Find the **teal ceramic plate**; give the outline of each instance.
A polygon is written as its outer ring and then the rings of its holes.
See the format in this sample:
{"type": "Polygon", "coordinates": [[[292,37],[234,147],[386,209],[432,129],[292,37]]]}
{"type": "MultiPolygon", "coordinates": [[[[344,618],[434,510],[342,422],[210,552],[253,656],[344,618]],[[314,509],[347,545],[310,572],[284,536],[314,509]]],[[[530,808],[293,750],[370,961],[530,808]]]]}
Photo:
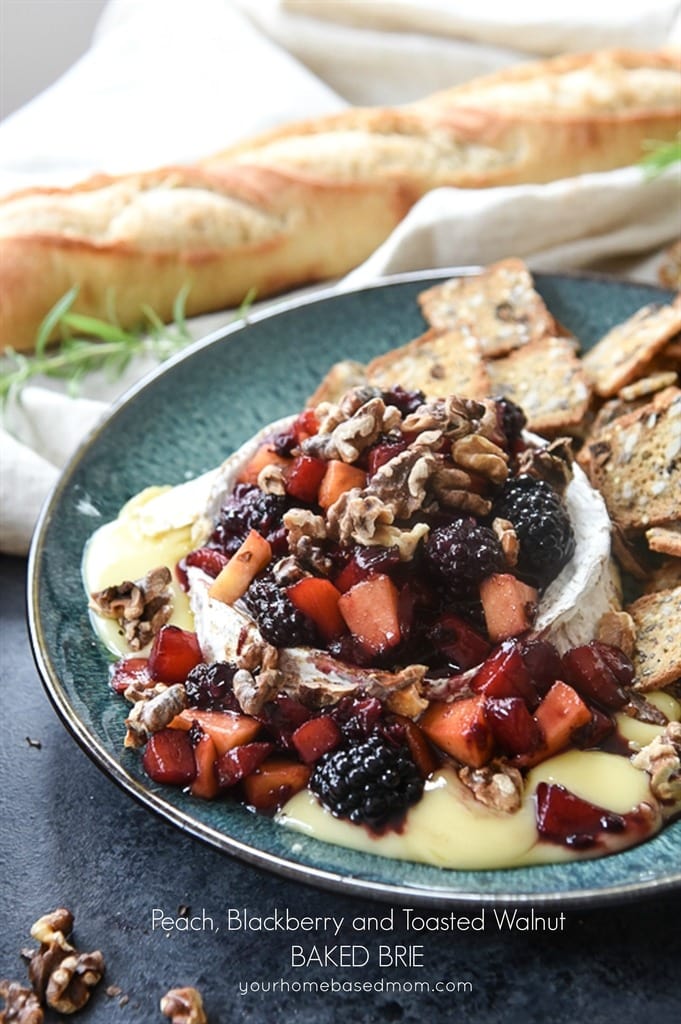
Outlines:
{"type": "MultiPolygon", "coordinates": [[[[230,803],[194,801],[177,790],[152,783],[141,771],[139,755],[122,749],[124,714],[107,687],[108,655],[92,633],[81,578],[82,548],[95,528],[113,517],[130,497],[148,484],[175,484],[215,466],[267,422],[297,410],[333,361],[347,357],[366,360],[419,334],[424,327],[415,297],[427,285],[456,272],[450,270],[401,276],[367,289],[286,303],[233,325],[193,346],[126,395],[80,449],[63,474],[42,515],[30,556],[29,616],[34,653],[49,696],[68,729],[97,764],[117,783],[155,812],[191,834],[255,865],[322,887],[409,903],[564,903],[615,899],[669,888],[681,883],[681,820],[645,845],[601,860],[498,871],[450,871],[353,852],[301,836],[230,803]]],[[[646,303],[667,297],[660,290],[596,277],[537,275],[537,285],[554,315],[589,347],[604,331],[646,303]]]]}

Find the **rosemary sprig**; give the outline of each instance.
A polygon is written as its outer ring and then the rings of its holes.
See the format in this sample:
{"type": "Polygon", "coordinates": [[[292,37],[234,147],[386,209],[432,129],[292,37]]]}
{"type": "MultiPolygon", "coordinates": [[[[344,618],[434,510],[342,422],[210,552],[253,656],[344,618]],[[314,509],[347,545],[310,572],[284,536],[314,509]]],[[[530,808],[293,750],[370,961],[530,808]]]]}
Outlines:
{"type": "MultiPolygon", "coordinates": [[[[188,344],[193,339],[186,320],[185,309],[189,288],[182,288],[174,302],[172,323],[166,325],[151,307],[143,307],[145,323],[138,331],[122,329],[117,323],[73,312],[72,307],[79,291],[75,286],[61,297],[45,317],[38,330],[33,353],[28,355],[10,349],[6,350],[4,364],[0,369],[0,402],[4,403],[10,395],[15,395],[34,377],[43,376],[67,380],[69,394],[76,394],[84,376],[97,371],[104,371],[112,380],[120,377],[135,357],[150,356],[160,363],[188,344]],[[62,335],[61,342],[49,349],[48,342],[57,327],[62,335]]],[[[251,288],[236,313],[236,318],[244,318],[255,298],[255,290],[251,288]]]]}
{"type": "Polygon", "coordinates": [[[640,162],[649,178],[655,178],[668,167],[681,160],[681,132],[679,132],[674,140],[665,142],[651,141],[643,145],[647,152],[640,162]]]}

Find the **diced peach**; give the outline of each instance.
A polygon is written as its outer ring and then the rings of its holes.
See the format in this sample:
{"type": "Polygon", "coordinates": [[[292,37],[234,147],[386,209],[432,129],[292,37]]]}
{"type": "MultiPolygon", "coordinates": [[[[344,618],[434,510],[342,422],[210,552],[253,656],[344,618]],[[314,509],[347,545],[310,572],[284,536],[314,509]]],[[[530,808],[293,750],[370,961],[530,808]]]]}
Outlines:
{"type": "Polygon", "coordinates": [[[338,605],[341,614],[351,632],[369,653],[379,653],[397,645],[401,640],[399,602],[399,591],[390,578],[383,574],[377,574],[360,582],[341,595],[338,605]]]}
{"type": "Polygon", "coordinates": [[[226,604],[232,604],[244,594],[257,574],[272,560],[272,550],[269,542],[252,528],[245,540],[214,580],[209,589],[209,596],[226,604]]]}
{"type": "Polygon", "coordinates": [[[366,473],[357,467],[338,460],[329,460],[326,471],[319,486],[318,497],[318,504],[324,509],[328,508],[344,493],[354,488],[363,488],[366,483],[366,473]]]}
{"type": "Polygon", "coordinates": [[[338,747],[342,740],[342,734],[334,719],[327,715],[318,715],[301,724],[292,735],[291,740],[301,760],[308,764],[312,764],[324,754],[338,747]]]}
{"type": "Polygon", "coordinates": [[[285,483],[286,492],[301,502],[312,503],[316,501],[319,487],[327,469],[328,463],[319,458],[299,454],[293,461],[286,474],[285,483]]]}
{"type": "Polygon", "coordinates": [[[484,708],[485,700],[484,695],[464,698],[450,703],[433,703],[418,722],[420,728],[435,745],[463,763],[472,767],[481,767],[489,761],[493,748],[493,737],[485,716],[484,708]]]}
{"type": "Polygon", "coordinates": [[[278,454],[268,441],[260,446],[240,474],[238,479],[238,483],[256,484],[260,473],[265,467],[272,465],[280,466],[283,468],[290,466],[292,460],[284,456],[278,454]]]}
{"type": "Polygon", "coordinates": [[[298,762],[279,757],[272,757],[263,762],[257,770],[243,780],[245,802],[259,810],[272,811],[280,807],[295,794],[306,787],[311,773],[311,768],[298,762]]]}
{"type": "Polygon", "coordinates": [[[438,768],[438,761],[423,729],[415,721],[398,714],[396,717],[405,730],[405,737],[412,757],[422,777],[426,778],[438,768]]]}
{"type": "Polygon", "coordinates": [[[510,574],[493,574],[482,581],[479,588],[485,619],[490,640],[494,643],[513,637],[519,636],[532,626],[536,612],[538,593],[536,589],[524,583],[510,574]]]}
{"type": "Polygon", "coordinates": [[[180,786],[185,786],[196,777],[196,764],[191,742],[188,735],[167,728],[151,735],[147,743],[142,760],[143,766],[150,778],[159,783],[180,786]]]}
{"type": "Polygon", "coordinates": [[[191,795],[205,799],[214,799],[219,791],[216,767],[217,753],[213,739],[209,734],[204,732],[199,737],[194,746],[194,755],[197,769],[195,778],[191,785],[191,795]]]}
{"type": "Polygon", "coordinates": [[[346,630],[345,621],[339,609],[340,592],[328,579],[310,576],[303,578],[287,588],[287,595],[294,605],[314,622],[324,639],[330,641],[336,638],[346,630]]]}
{"type": "Polygon", "coordinates": [[[574,689],[559,679],[552,686],[535,711],[534,718],[539,726],[543,736],[543,743],[534,755],[522,763],[534,764],[564,749],[570,742],[572,735],[575,731],[591,722],[593,713],[574,689]]]}
{"type": "Polygon", "coordinates": [[[195,721],[213,740],[218,758],[227,751],[243,744],[249,743],[255,739],[261,728],[261,723],[247,715],[242,715],[229,711],[190,709],[184,710],[171,721],[170,728],[189,731],[195,721]]]}

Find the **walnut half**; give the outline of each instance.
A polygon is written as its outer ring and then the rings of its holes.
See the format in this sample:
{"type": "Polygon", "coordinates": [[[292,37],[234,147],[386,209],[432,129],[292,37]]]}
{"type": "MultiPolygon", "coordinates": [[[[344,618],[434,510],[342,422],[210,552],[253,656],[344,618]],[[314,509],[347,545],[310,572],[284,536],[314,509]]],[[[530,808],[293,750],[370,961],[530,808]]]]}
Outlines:
{"type": "Polygon", "coordinates": [[[161,1012],[170,1019],[171,1024],[208,1024],[206,1015],[204,1010],[202,998],[198,990],[192,987],[170,989],[162,998],[160,1004],[161,1012]]]}
{"type": "Polygon", "coordinates": [[[43,1010],[35,994],[31,989],[23,987],[17,982],[10,982],[3,979],[0,983],[0,998],[4,999],[5,1004],[4,1008],[0,1008],[0,1023],[5,1024],[43,1024],[44,1018],[43,1010]]]}
{"type": "Polygon", "coordinates": [[[118,622],[131,649],[136,651],[141,650],[170,618],[172,611],[171,571],[166,567],[162,566],[151,570],[141,579],[134,581],[123,581],[118,584],[90,594],[90,607],[103,617],[113,619],[118,622]]]}

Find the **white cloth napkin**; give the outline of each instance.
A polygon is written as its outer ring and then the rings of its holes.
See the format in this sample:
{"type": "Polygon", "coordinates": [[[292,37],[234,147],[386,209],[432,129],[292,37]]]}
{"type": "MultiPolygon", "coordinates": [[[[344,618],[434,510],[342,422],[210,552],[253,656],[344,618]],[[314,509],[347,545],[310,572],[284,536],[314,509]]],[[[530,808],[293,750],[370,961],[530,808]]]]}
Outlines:
{"type": "MultiPolygon", "coordinates": [[[[277,124],[341,109],[348,104],[402,103],[494,69],[537,56],[609,46],[658,46],[681,40],[679,3],[668,0],[619,0],[616,10],[585,0],[557,0],[551,5],[522,0],[470,4],[469,0],[361,2],[354,0],[194,0],[109,0],[88,53],[56,84],[0,125],[0,193],[36,183],[68,183],[98,171],[116,172],[196,159],[277,124]]],[[[553,270],[616,265],[638,279],[654,279],[655,253],[681,233],[679,174],[673,169],[649,182],[637,167],[536,186],[507,187],[474,192],[442,188],[421,200],[382,246],[337,286],[352,287],[391,272],[430,267],[480,264],[511,255],[524,256],[532,268],[553,270]]],[[[7,405],[0,437],[0,551],[25,554],[39,509],[65,463],[117,396],[152,367],[140,359],[115,383],[99,375],[86,378],[75,398],[58,381],[37,381],[7,405]]],[[[234,312],[227,311],[190,322],[194,338],[230,321],[234,312]]]]}

